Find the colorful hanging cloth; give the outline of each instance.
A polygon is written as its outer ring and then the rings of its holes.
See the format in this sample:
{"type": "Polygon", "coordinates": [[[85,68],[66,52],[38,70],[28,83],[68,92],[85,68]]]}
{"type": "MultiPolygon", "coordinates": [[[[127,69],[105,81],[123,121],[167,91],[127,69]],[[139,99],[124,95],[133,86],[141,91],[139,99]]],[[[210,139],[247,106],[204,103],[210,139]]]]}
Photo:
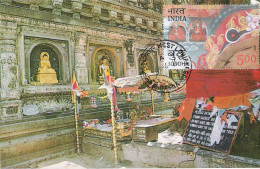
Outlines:
{"type": "Polygon", "coordinates": [[[243,94],[248,93],[253,90],[260,88],[259,81],[260,83],[260,69],[255,70],[251,69],[246,70],[244,69],[242,70],[192,70],[186,84],[187,89],[186,97],[190,98],[211,97],[222,97],[239,95],[243,94]]]}
{"type": "Polygon", "coordinates": [[[185,98],[178,110],[180,114],[179,118],[177,119],[180,121],[183,119],[181,118],[185,118],[188,122],[191,119],[193,110],[196,103],[196,99],[194,98],[185,98]]]}

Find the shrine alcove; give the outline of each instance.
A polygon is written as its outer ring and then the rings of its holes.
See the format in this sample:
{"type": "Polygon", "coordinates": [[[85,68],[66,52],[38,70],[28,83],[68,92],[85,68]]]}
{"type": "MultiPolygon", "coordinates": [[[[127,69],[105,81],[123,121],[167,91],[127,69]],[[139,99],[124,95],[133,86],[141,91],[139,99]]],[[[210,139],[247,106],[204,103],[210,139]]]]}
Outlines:
{"type": "Polygon", "coordinates": [[[143,56],[142,53],[139,57],[138,62],[138,68],[140,76],[142,74],[144,74],[144,70],[142,69],[146,68],[144,69],[149,70],[145,73],[150,73],[155,72],[154,63],[152,58],[149,54],[149,56],[143,56]]]}
{"type": "Polygon", "coordinates": [[[92,62],[91,67],[92,69],[91,74],[92,80],[93,82],[97,82],[101,84],[103,84],[103,76],[101,71],[100,73],[100,67],[102,64],[102,59],[104,59],[104,57],[107,61],[107,65],[109,66],[110,71],[110,75],[115,79],[119,77],[120,77],[120,69],[118,57],[114,50],[112,48],[106,47],[99,47],[97,48],[96,48],[92,55],[92,62]]]}
{"type": "Polygon", "coordinates": [[[51,67],[51,68],[55,70],[57,74],[57,79],[58,81],[61,80],[60,62],[59,59],[57,50],[51,45],[47,44],[40,44],[36,46],[32,49],[30,56],[30,82],[36,82],[36,75],[38,71],[40,60],[40,56],[42,52],[47,52],[49,55],[49,59],[51,67]]]}

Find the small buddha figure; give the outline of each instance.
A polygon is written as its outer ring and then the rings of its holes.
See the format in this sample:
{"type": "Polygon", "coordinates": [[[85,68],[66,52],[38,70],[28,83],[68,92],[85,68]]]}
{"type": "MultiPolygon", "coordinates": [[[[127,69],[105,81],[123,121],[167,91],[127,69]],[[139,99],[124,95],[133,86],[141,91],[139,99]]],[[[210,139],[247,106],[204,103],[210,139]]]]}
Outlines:
{"type": "Polygon", "coordinates": [[[151,73],[151,70],[150,70],[147,62],[145,60],[143,63],[143,69],[144,73],[148,74],[151,73]]]}
{"type": "Polygon", "coordinates": [[[40,56],[40,61],[38,71],[36,77],[38,82],[41,83],[58,83],[56,71],[55,70],[51,68],[51,65],[49,59],[49,54],[46,52],[42,52],[40,56]]]}

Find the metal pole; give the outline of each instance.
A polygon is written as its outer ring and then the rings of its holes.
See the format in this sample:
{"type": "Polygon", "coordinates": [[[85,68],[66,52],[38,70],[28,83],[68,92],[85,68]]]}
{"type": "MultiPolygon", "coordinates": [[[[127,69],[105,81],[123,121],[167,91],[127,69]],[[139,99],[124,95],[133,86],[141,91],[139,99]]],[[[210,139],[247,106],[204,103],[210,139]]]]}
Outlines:
{"type": "Polygon", "coordinates": [[[75,123],[76,127],[75,125],[76,129],[76,134],[77,148],[77,152],[79,155],[80,151],[79,136],[78,123],[79,114],[78,111],[78,103],[76,94],[73,92],[74,101],[75,113],[75,123]]]}
{"type": "MultiPolygon", "coordinates": [[[[112,91],[112,96],[110,100],[111,108],[111,113],[112,129],[112,134],[113,142],[114,158],[114,162],[116,166],[118,164],[117,153],[117,144],[116,135],[115,126],[115,122],[113,102],[113,93],[112,91]]],[[[109,76],[109,88],[112,89],[111,79],[110,79],[111,77],[109,76]]]]}
{"type": "Polygon", "coordinates": [[[151,95],[152,109],[152,114],[154,114],[154,105],[153,96],[153,92],[151,88],[150,91],[151,95]]]}

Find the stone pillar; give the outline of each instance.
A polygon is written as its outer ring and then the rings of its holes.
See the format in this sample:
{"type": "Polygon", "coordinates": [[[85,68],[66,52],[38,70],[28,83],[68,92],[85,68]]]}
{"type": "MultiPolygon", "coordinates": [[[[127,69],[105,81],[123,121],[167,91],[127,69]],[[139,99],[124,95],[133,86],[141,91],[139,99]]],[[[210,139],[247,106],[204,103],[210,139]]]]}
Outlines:
{"type": "Polygon", "coordinates": [[[16,43],[17,35],[16,37],[17,29],[17,23],[1,20],[0,23],[1,27],[0,32],[0,60],[1,58],[0,67],[0,78],[1,90],[0,97],[1,95],[0,112],[0,117],[2,120],[15,118],[20,117],[22,116],[21,111],[21,104],[19,88],[18,71],[18,65],[16,53],[16,43]]]}
{"type": "Polygon", "coordinates": [[[75,69],[77,76],[78,83],[81,87],[86,88],[88,83],[88,72],[86,60],[86,54],[87,56],[86,49],[87,37],[84,33],[80,32],[77,32],[75,35],[75,69]]]}
{"type": "Polygon", "coordinates": [[[134,49],[135,49],[134,45],[134,41],[133,39],[129,39],[124,42],[124,46],[125,52],[124,52],[126,55],[126,62],[127,72],[127,76],[135,76],[137,74],[136,70],[135,59],[134,61],[135,57],[135,54],[134,49]]]}

